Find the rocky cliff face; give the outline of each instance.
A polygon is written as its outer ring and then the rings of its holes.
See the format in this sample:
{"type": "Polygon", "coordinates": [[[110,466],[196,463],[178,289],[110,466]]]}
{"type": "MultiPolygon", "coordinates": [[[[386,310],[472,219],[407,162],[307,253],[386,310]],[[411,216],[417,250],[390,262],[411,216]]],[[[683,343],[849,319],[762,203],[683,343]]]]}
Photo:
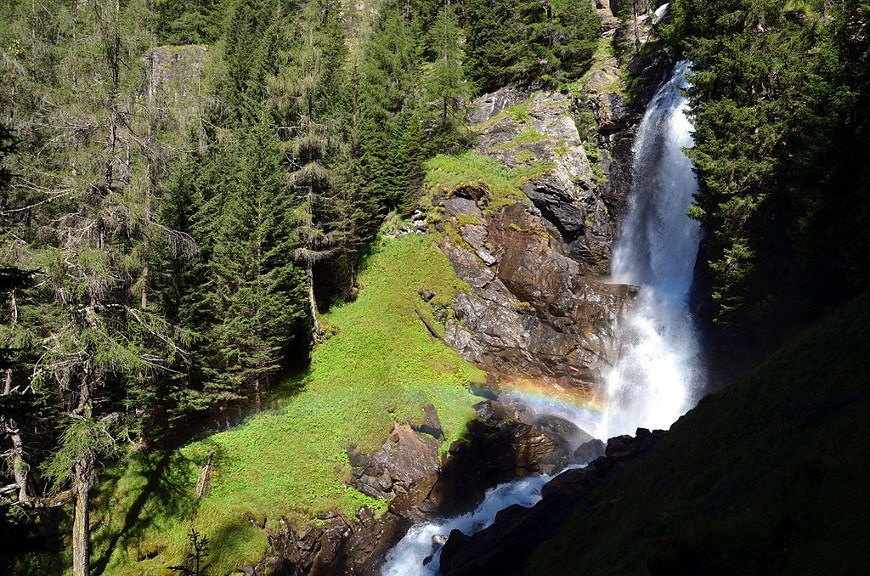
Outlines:
{"type": "Polygon", "coordinates": [[[295,526],[282,518],[277,531],[260,526],[267,532],[272,552],[257,565],[240,568],[241,572],[254,576],[269,574],[276,576],[336,576],[345,574],[370,575],[377,574],[388,550],[400,539],[412,524],[426,519],[469,510],[482,501],[486,489],[508,480],[533,474],[555,474],[596,448],[589,443],[591,437],[566,420],[539,415],[520,405],[487,400],[476,405],[478,418],[470,422],[465,438],[452,444],[439,459],[439,449],[443,441],[440,422],[433,406],[426,406],[423,422],[418,425],[397,424],[380,449],[368,456],[350,448],[351,485],[369,495],[390,500],[387,513],[377,516],[368,508],[361,508],[353,518],[336,511],[323,515],[319,526],[295,526]]]}
{"type": "Polygon", "coordinates": [[[486,368],[495,384],[527,379],[558,389],[569,388],[595,398],[599,393],[617,354],[616,339],[621,312],[634,294],[634,287],[609,284],[601,279],[608,273],[611,245],[615,232],[615,215],[621,209],[626,189],[607,180],[609,172],[621,177],[619,165],[601,145],[622,140],[630,120],[620,96],[602,93],[581,100],[556,92],[527,93],[513,87],[477,98],[470,118],[479,133],[478,152],[494,157],[508,169],[528,167],[535,173],[519,185],[525,197],[494,209],[486,188],[469,186],[436,196],[435,203],[442,208],[451,228],[459,231],[459,240],[447,236],[442,246],[460,277],[471,285],[471,292],[459,294],[452,303],[456,318],[447,322],[446,341],[469,360],[486,368]],[[583,126],[585,141],[578,129],[578,114],[590,125],[583,126]],[[592,163],[587,152],[607,161],[592,163]],[[604,118],[601,129],[595,119],[604,118]]]}

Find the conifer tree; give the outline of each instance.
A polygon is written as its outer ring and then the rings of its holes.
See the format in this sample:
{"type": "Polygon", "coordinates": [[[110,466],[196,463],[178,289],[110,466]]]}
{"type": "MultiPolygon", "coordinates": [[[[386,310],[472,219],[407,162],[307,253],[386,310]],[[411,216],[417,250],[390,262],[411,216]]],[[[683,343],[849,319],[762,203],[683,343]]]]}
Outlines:
{"type": "Polygon", "coordinates": [[[417,113],[413,104],[419,89],[417,84],[422,55],[418,23],[410,22],[395,3],[390,2],[383,7],[371,37],[364,47],[362,63],[361,112],[360,128],[361,136],[361,169],[366,178],[366,192],[379,207],[382,214],[401,206],[406,194],[404,175],[406,165],[396,156],[408,115],[417,113]]]}
{"type": "Polygon", "coordinates": [[[217,232],[209,264],[209,284],[207,300],[210,308],[217,312],[216,323],[209,332],[216,360],[214,364],[215,380],[210,390],[226,399],[253,398],[258,409],[271,378],[280,367],[284,352],[304,323],[305,297],[300,272],[293,262],[290,240],[288,194],[283,182],[280,158],[273,132],[261,123],[239,134],[237,169],[217,220],[217,232]]]}
{"type": "Polygon", "coordinates": [[[336,208],[341,199],[330,161],[336,147],[335,136],[337,129],[335,124],[334,95],[338,93],[341,69],[346,53],[343,30],[338,19],[340,5],[334,0],[310,0],[300,15],[296,45],[281,54],[282,67],[271,81],[272,101],[280,132],[284,137],[284,147],[288,170],[287,184],[291,199],[291,221],[297,246],[294,252],[298,261],[305,265],[309,306],[314,340],[320,339],[321,329],[315,286],[315,266],[335,256],[343,240],[343,226],[336,219],[341,212],[336,208]]]}
{"type": "Polygon", "coordinates": [[[145,1],[98,0],[85,5],[47,1],[18,8],[21,21],[30,22],[30,37],[18,56],[31,62],[16,71],[13,87],[29,96],[18,100],[22,145],[15,157],[16,179],[9,200],[9,225],[15,230],[17,257],[35,270],[36,286],[31,292],[32,304],[21,309],[21,324],[26,327],[36,358],[11,386],[38,391],[57,414],[33,426],[49,434],[55,444],[39,467],[30,464],[27,438],[21,430],[11,434],[10,467],[15,506],[39,509],[73,502],[73,575],[89,575],[89,531],[90,491],[95,481],[98,460],[114,451],[119,432],[139,428],[127,419],[146,407],[137,404],[137,389],[142,389],[183,356],[172,329],[159,315],[143,309],[135,299],[131,270],[143,271],[134,255],[143,239],[140,215],[150,213],[146,195],[130,194],[130,184],[138,168],[131,121],[137,112],[133,104],[138,97],[139,66],[143,61],[143,46],[134,31],[148,14],[145,1]],[[34,476],[50,481],[52,493],[40,494],[34,476]]]}
{"type": "Polygon", "coordinates": [[[454,140],[458,140],[459,132],[463,130],[461,108],[471,92],[470,87],[465,78],[462,65],[463,55],[461,44],[463,33],[459,25],[459,21],[452,6],[449,3],[440,9],[433,25],[429,32],[429,49],[432,59],[426,83],[427,98],[433,103],[436,113],[437,123],[433,130],[434,146],[439,153],[448,153],[454,140]]]}

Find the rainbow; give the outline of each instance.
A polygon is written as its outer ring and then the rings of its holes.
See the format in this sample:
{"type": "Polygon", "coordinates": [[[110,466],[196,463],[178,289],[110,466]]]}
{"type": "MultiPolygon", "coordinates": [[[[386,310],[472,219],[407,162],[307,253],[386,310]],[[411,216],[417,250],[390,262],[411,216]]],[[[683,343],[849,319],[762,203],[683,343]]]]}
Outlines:
{"type": "Polygon", "coordinates": [[[499,400],[513,400],[525,405],[538,414],[550,414],[566,419],[595,437],[601,429],[604,420],[606,406],[603,400],[585,390],[561,386],[550,382],[523,379],[511,381],[500,380],[498,384],[501,391],[499,400]]]}

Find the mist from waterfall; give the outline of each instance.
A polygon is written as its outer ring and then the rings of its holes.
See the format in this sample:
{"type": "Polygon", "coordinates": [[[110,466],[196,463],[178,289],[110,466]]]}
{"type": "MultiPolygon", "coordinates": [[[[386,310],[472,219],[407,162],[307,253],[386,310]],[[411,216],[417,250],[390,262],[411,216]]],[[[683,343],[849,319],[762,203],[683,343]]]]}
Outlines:
{"type": "Polygon", "coordinates": [[[682,150],[693,145],[692,128],[687,116],[687,101],[681,90],[687,86],[688,61],[681,61],[675,68],[669,80],[661,85],[648,106],[635,139],[632,171],[633,183],[621,232],[614,245],[612,264],[613,281],[639,285],[639,294],[623,324],[620,357],[608,380],[608,408],[597,436],[603,438],[633,433],[637,427],[666,429],[695,403],[704,377],[696,328],[688,304],[693,269],[701,233],[698,223],[688,218],[686,212],[697,189],[697,182],[689,160],[682,150]]]}

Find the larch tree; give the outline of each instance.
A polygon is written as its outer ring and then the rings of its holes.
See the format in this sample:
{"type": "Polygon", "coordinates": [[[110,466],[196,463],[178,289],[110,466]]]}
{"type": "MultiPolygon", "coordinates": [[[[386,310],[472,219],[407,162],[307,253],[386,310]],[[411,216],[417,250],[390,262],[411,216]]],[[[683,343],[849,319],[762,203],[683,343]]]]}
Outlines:
{"type": "Polygon", "coordinates": [[[23,142],[15,157],[15,177],[3,224],[15,229],[16,257],[33,271],[36,286],[28,292],[32,303],[20,311],[34,357],[28,371],[12,387],[34,391],[45,398],[57,420],[40,422],[55,440],[49,455],[38,467],[30,466],[27,439],[21,429],[7,435],[13,448],[6,452],[15,490],[9,502],[17,507],[39,509],[73,502],[73,575],[86,576],[90,573],[90,492],[96,480],[98,459],[113,453],[122,437],[134,438],[144,406],[139,404],[140,392],[184,357],[172,327],[149,309],[140,289],[134,288],[137,276],[146,282],[148,273],[141,260],[144,231],[155,226],[149,193],[137,194],[130,186],[142,168],[140,142],[149,139],[133,130],[145,49],[134,33],[148,16],[147,2],[103,0],[82,4],[46,0],[20,7],[20,21],[30,23],[30,35],[18,56],[29,65],[15,68],[15,86],[29,96],[20,100],[17,128],[23,142]]]}

